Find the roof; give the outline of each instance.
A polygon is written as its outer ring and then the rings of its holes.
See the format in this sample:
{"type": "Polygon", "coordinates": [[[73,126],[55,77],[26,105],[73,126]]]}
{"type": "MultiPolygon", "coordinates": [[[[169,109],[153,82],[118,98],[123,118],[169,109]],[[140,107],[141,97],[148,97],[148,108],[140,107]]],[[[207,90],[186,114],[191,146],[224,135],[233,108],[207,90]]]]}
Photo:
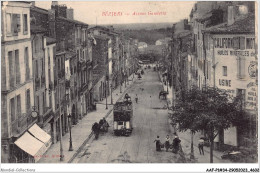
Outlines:
{"type": "Polygon", "coordinates": [[[112,39],[108,36],[104,35],[94,35],[95,40],[96,39],[107,40],[112,39]]]}
{"type": "Polygon", "coordinates": [[[84,23],[80,21],[70,19],[59,16],[58,19],[66,20],[66,21],[74,23],[80,25],[84,25],[82,26],[88,27],[88,24],[84,23]]]}
{"type": "Polygon", "coordinates": [[[182,32],[178,33],[177,37],[178,36],[179,37],[183,37],[191,35],[193,33],[190,31],[185,30],[182,32]]]}
{"type": "Polygon", "coordinates": [[[56,43],[56,39],[50,37],[46,37],[46,41],[47,45],[49,45],[55,43],[56,43]]]}
{"type": "Polygon", "coordinates": [[[30,9],[37,12],[48,14],[48,10],[40,8],[36,6],[31,6],[31,8],[30,9]]]}
{"type": "Polygon", "coordinates": [[[228,26],[227,23],[223,24],[208,28],[204,30],[205,33],[220,34],[234,34],[251,33],[255,33],[255,15],[251,13],[246,16],[236,21],[231,25],[228,26]]]}
{"type": "Polygon", "coordinates": [[[30,29],[32,33],[36,33],[34,34],[39,33],[43,33],[49,31],[44,28],[40,26],[32,25],[31,25],[30,29]]]}

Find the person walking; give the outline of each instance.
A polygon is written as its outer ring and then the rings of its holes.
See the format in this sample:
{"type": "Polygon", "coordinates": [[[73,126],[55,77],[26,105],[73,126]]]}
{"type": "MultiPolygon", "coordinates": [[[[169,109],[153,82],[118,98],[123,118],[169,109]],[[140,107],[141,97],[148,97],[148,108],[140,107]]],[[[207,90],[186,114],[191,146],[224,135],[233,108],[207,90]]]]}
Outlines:
{"type": "Polygon", "coordinates": [[[176,135],[173,140],[173,144],[171,145],[173,145],[173,149],[172,152],[176,154],[177,154],[177,153],[179,150],[179,146],[181,141],[177,135],[176,135]]]}
{"type": "Polygon", "coordinates": [[[138,103],[138,98],[137,93],[135,99],[136,103],[138,103]]]}
{"type": "Polygon", "coordinates": [[[200,155],[203,154],[204,156],[204,148],[203,150],[204,144],[204,140],[202,136],[199,140],[198,148],[199,148],[200,155]]]}
{"type": "Polygon", "coordinates": [[[153,141],[156,142],[156,151],[161,151],[161,146],[160,137],[158,135],[157,138],[153,141]]]}
{"type": "Polygon", "coordinates": [[[170,139],[168,134],[166,137],[165,146],[166,152],[168,152],[168,150],[170,147],[170,139]]]}

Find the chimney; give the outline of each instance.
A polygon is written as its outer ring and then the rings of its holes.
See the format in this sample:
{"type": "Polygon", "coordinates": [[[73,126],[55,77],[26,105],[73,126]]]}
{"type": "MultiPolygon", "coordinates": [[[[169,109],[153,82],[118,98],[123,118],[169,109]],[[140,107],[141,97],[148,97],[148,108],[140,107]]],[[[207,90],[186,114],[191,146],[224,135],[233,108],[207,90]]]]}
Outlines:
{"type": "Polygon", "coordinates": [[[35,1],[31,1],[31,6],[34,7],[35,5],[35,1]]]}
{"type": "Polygon", "coordinates": [[[233,24],[235,20],[235,13],[234,6],[228,6],[228,21],[227,19],[228,23],[227,21],[228,25],[228,26],[233,24]]]}

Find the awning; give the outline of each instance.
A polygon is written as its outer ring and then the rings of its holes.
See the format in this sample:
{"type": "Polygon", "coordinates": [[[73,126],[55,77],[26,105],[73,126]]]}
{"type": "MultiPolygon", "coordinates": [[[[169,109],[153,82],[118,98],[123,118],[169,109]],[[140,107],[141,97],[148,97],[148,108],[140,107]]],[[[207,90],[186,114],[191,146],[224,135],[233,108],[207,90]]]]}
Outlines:
{"type": "Polygon", "coordinates": [[[36,138],[42,142],[47,146],[45,147],[49,147],[51,142],[51,136],[43,130],[36,124],[34,124],[29,130],[30,133],[36,138]]]}
{"type": "Polygon", "coordinates": [[[30,155],[34,157],[36,163],[40,158],[39,156],[43,154],[44,154],[47,149],[45,145],[40,141],[35,138],[27,132],[25,132],[19,139],[14,142],[18,147],[30,155]]]}

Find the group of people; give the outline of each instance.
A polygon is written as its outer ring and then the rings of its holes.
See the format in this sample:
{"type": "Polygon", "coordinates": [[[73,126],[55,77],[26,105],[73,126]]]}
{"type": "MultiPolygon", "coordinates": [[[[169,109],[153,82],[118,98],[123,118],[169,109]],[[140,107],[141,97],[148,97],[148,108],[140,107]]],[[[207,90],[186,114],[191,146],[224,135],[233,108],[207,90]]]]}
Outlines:
{"type": "Polygon", "coordinates": [[[100,131],[107,132],[108,130],[109,125],[104,116],[102,119],[100,119],[99,123],[95,122],[92,126],[92,130],[94,133],[96,139],[98,138],[100,131]]]}
{"type": "MultiPolygon", "coordinates": [[[[124,98],[126,102],[127,101],[131,101],[131,97],[127,94],[129,93],[126,93],[124,98]]],[[[138,97],[136,93],[135,100],[137,104],[138,102],[138,97]]]]}
{"type": "Polygon", "coordinates": [[[174,138],[171,145],[169,135],[167,135],[164,143],[161,143],[160,138],[158,135],[157,138],[153,141],[156,142],[156,151],[163,151],[160,149],[165,147],[167,153],[169,149],[173,149],[172,150],[173,153],[177,153],[178,152],[180,148],[180,144],[181,140],[179,138],[175,132],[174,134],[174,138]]]}

